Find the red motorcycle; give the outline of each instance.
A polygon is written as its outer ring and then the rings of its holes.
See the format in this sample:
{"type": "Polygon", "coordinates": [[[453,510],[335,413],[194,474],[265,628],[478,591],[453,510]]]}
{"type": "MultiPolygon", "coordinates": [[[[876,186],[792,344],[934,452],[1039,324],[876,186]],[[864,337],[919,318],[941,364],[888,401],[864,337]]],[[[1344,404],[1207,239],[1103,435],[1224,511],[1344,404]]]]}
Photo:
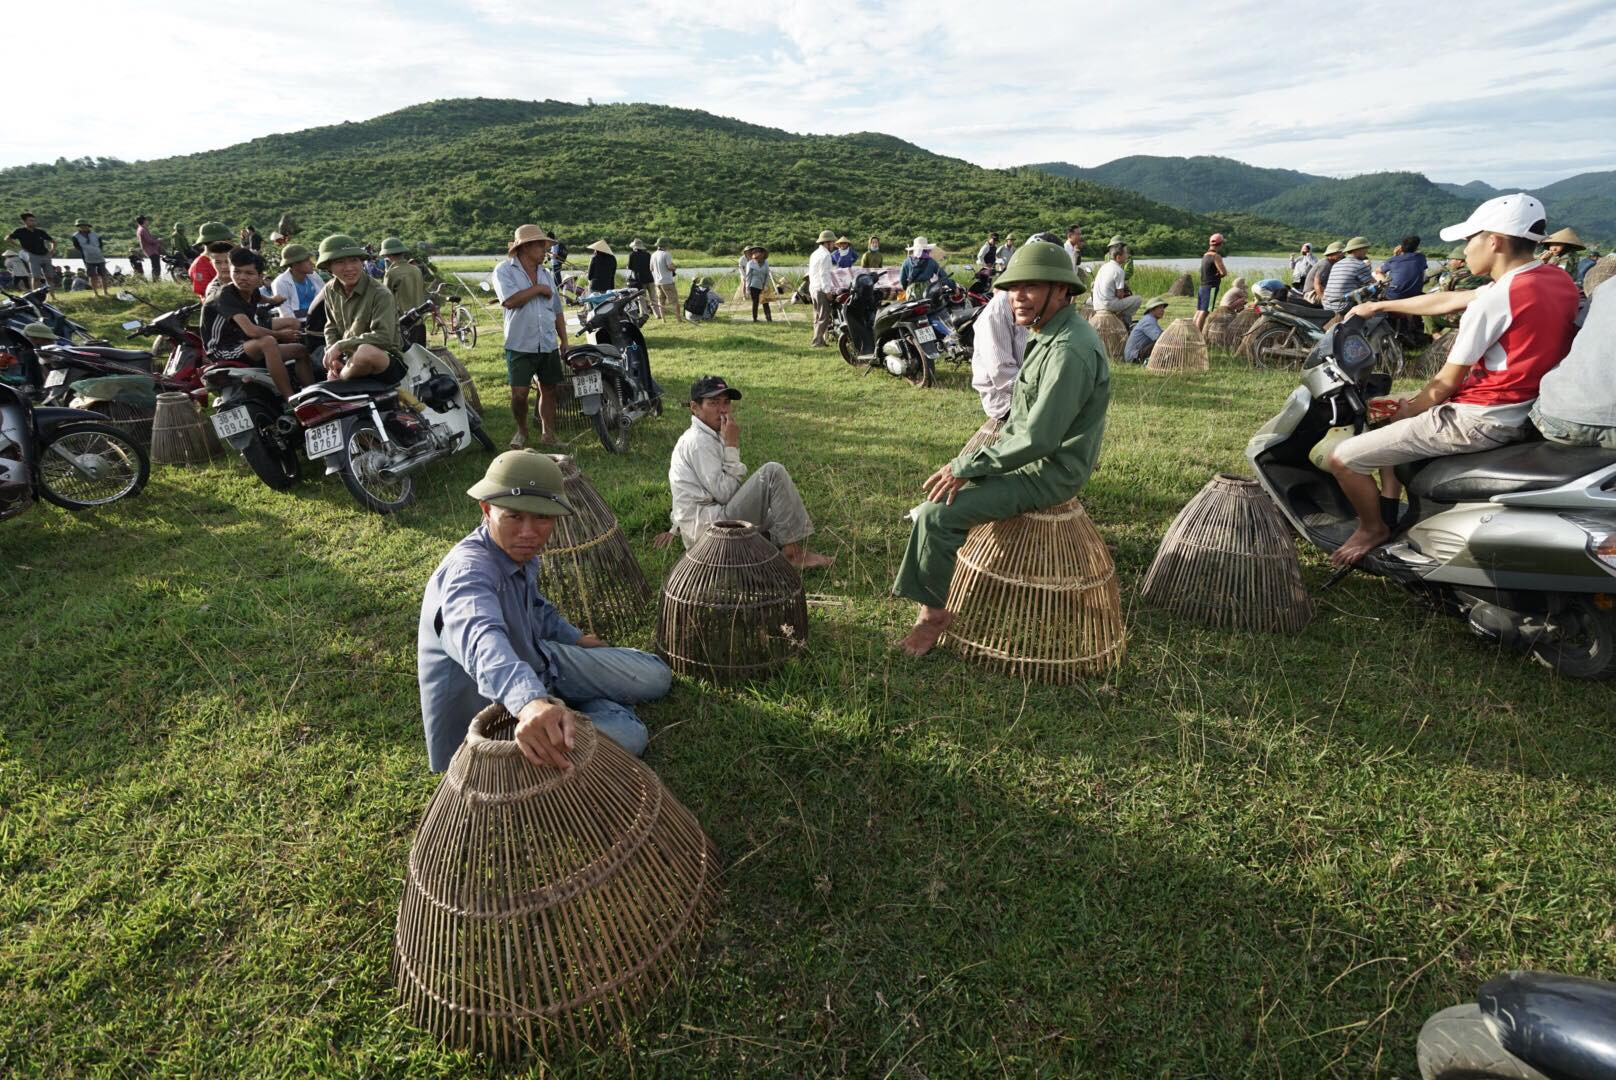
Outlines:
{"type": "Polygon", "coordinates": [[[75,397],[74,386],[84,380],[114,376],[135,376],[153,380],[156,392],[182,392],[201,402],[207,397],[202,383],[203,347],[199,334],[186,323],[201,305],[194,303],[158,316],[149,324],[131,321],[122,324],[129,333],[157,337],[160,348],[166,348],[169,356],[161,373],[154,371],[158,353],[151,350],[124,349],[106,345],[57,344],[37,347],[36,355],[44,374],[43,405],[65,405],[75,397]]]}

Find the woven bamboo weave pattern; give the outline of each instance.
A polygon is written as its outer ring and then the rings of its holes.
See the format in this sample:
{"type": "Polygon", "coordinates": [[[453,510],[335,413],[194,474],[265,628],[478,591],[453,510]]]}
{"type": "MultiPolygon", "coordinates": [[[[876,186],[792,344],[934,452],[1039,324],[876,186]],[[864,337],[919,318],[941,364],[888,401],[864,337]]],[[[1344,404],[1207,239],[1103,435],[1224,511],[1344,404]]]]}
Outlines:
{"type": "Polygon", "coordinates": [[[648,768],[580,718],[568,773],[527,763],[512,740],[515,720],[502,706],[492,705],[478,714],[423,816],[409,858],[393,947],[393,975],[410,1019],[449,1046],[501,1057],[586,1043],[599,1044],[633,1018],[692,956],[716,895],[717,852],[699,824],[648,768]]]}
{"type": "Polygon", "coordinates": [[[469,371],[461,360],[446,347],[430,346],[430,351],[448,366],[460,385],[464,398],[478,414],[482,415],[482,405],[476,385],[469,371]]]}
{"type": "Polygon", "coordinates": [[[1433,376],[1445,366],[1457,334],[1457,330],[1450,329],[1435,338],[1423,352],[1410,360],[1410,375],[1428,379],[1433,376]]]}
{"type": "Polygon", "coordinates": [[[1128,327],[1119,316],[1112,312],[1096,312],[1089,317],[1088,321],[1099,337],[1111,362],[1116,363],[1123,361],[1123,353],[1128,334],[1128,327]]]}
{"type": "Polygon", "coordinates": [[[155,413],[152,423],[150,458],[153,465],[185,465],[206,464],[223,451],[208,419],[202,416],[190,398],[185,393],[165,392],[157,395],[155,413]]]}
{"type": "Polygon", "coordinates": [[[999,437],[1003,424],[997,420],[987,420],[970,438],[957,456],[963,456],[983,447],[994,444],[999,437]]]}
{"type": "Polygon", "coordinates": [[[1206,371],[1209,367],[1207,343],[1190,319],[1178,318],[1168,327],[1157,340],[1146,365],[1146,370],[1157,372],[1186,371],[1206,371]]]}
{"type": "Polygon", "coordinates": [[[543,587],[546,595],[571,622],[603,638],[637,620],[651,598],[651,588],[614,514],[571,456],[551,455],[562,471],[565,495],[575,514],[557,518],[554,531],[543,552],[543,587]]]}
{"type": "Polygon", "coordinates": [[[1596,263],[1585,273],[1582,283],[1582,288],[1585,295],[1591,297],[1594,291],[1613,276],[1616,276],[1616,255],[1610,255],[1596,263]]]}
{"type": "Polygon", "coordinates": [[[118,401],[97,401],[84,406],[89,410],[99,413],[105,418],[102,422],[120,432],[143,449],[150,450],[155,410],[118,401]]]}
{"type": "Polygon", "coordinates": [[[1262,316],[1250,306],[1233,316],[1225,332],[1228,343],[1226,347],[1249,359],[1249,355],[1244,348],[1246,339],[1251,332],[1262,320],[1262,316]]]}
{"type": "Polygon", "coordinates": [[[675,672],[725,682],[765,677],[806,646],[808,631],[806,597],[799,573],[754,525],[738,521],[713,522],[669,574],[662,591],[655,646],[675,672]]]}
{"type": "Polygon", "coordinates": [[[1252,478],[1218,474],[1184,507],[1170,526],[1145,577],[1140,596],[1155,608],[1221,628],[1293,632],[1302,629],[1311,618],[1312,608],[1289,527],[1259,483],[1252,478]]]}
{"type": "Polygon", "coordinates": [[[1210,313],[1203,328],[1203,335],[1209,347],[1228,349],[1234,349],[1239,343],[1239,338],[1232,336],[1231,326],[1239,314],[1221,305],[1210,313]]]}
{"type": "Polygon", "coordinates": [[[1186,272],[1177,277],[1167,291],[1167,295],[1178,297],[1186,297],[1195,295],[1195,281],[1192,275],[1186,272]]]}
{"type": "Polygon", "coordinates": [[[1060,505],[973,527],[959,551],[946,607],[957,614],[942,642],[958,654],[1018,679],[1064,684],[1085,676],[1100,675],[1122,664],[1126,640],[1117,579],[1111,554],[1080,502],[1074,499],[1060,505]]]}

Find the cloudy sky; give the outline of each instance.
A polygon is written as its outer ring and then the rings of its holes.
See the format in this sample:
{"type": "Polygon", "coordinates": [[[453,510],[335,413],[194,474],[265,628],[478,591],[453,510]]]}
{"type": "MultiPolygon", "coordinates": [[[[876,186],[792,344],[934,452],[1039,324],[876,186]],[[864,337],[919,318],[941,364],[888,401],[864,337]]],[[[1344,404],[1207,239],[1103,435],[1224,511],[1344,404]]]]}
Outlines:
{"type": "Polygon", "coordinates": [[[1616,168],[1616,3],[1611,0],[1302,3],[1161,1],[1147,6],[1035,1],[1006,4],[895,0],[760,3],[755,0],[641,0],[625,4],[549,3],[536,0],[286,0],[273,4],[232,4],[216,0],[78,0],[29,5],[26,52],[62,61],[43,78],[45,100],[13,114],[0,145],[0,166],[88,155],[141,159],[211,149],[265,134],[370,117],[425,100],[464,96],[650,102],[696,108],[797,132],[881,131],[988,167],[1057,160],[1092,166],[1126,154],[1211,154],[1330,175],[1410,168],[1440,180],[1539,185],[1582,171],[1616,168]]]}

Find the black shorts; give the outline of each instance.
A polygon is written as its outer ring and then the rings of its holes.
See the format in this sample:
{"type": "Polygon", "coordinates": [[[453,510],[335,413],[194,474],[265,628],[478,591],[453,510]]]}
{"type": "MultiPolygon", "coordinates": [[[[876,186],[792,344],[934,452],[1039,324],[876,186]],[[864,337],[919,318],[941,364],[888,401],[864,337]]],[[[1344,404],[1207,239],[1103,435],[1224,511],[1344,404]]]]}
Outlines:
{"type": "Polygon", "coordinates": [[[398,355],[389,353],[389,365],[384,371],[372,377],[381,382],[391,385],[397,385],[403,381],[407,373],[406,365],[398,355]]]}

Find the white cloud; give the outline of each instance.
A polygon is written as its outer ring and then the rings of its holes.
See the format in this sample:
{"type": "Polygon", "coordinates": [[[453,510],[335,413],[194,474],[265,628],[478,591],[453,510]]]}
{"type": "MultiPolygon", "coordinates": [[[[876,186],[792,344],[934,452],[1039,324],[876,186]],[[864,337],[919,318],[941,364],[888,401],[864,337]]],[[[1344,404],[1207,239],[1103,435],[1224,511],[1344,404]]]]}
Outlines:
{"type": "Polygon", "coordinates": [[[922,0],[761,5],[752,0],[648,0],[632,5],[538,5],[529,0],[295,0],[268,8],[183,0],[137,5],[118,0],[32,8],[32,39],[109,59],[100,70],[119,92],[84,77],[52,85],[51,107],[34,126],[9,128],[0,165],[89,154],[144,158],[204,150],[273,132],[365,118],[432,98],[475,96],[665,102],[800,132],[880,131],[990,167],[1060,159],[1091,166],[1124,154],[1222,154],[1259,164],[1337,175],[1406,167],[1443,178],[1538,184],[1583,169],[1616,167],[1609,117],[1616,113],[1616,6],[1597,0],[1549,0],[1524,11],[1510,0],[1474,0],[1463,7],[1376,0],[1354,5],[1350,19],[1248,0],[1217,5],[1167,0],[1148,9],[1041,1],[974,9],[922,0]],[[197,78],[219,77],[214,93],[194,93],[197,78]]]}

